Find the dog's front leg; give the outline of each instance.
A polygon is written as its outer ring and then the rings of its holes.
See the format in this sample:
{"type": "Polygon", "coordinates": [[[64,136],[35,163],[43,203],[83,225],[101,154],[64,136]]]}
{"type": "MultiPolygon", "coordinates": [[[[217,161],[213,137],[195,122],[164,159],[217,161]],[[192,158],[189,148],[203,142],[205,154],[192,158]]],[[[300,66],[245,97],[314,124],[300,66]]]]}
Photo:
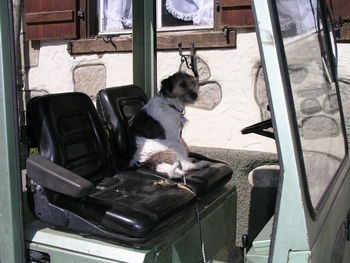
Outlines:
{"type": "Polygon", "coordinates": [[[195,162],[195,163],[189,158],[188,157],[188,152],[183,144],[179,143],[174,145],[173,146],[172,148],[177,152],[179,161],[181,165],[181,170],[185,172],[193,170],[198,170],[209,166],[210,164],[210,162],[204,161],[195,162]]]}

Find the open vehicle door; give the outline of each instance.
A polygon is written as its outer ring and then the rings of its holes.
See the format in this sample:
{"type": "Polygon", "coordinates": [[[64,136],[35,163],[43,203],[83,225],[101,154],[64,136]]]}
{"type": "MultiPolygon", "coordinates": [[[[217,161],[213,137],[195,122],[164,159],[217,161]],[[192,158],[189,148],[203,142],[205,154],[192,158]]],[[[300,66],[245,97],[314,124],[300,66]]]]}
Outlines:
{"type": "MultiPolygon", "coordinates": [[[[281,167],[281,179],[272,233],[273,238],[269,252],[269,262],[277,263],[286,262],[338,262],[349,262],[350,257],[349,226],[350,193],[349,158],[336,70],[336,48],[329,15],[324,1],[308,0],[289,1],[283,0],[254,0],[254,7],[260,51],[263,59],[266,83],[269,91],[275,134],[281,167]]],[[[263,260],[257,259],[253,244],[249,262],[267,262],[267,255],[263,260]]]]}

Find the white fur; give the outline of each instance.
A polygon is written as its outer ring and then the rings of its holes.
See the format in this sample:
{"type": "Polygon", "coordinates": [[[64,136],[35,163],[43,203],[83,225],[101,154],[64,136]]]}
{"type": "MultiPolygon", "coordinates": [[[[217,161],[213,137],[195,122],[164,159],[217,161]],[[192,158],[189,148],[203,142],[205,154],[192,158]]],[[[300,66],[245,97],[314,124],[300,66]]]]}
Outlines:
{"type": "Polygon", "coordinates": [[[170,98],[160,95],[156,95],[146,104],[144,108],[148,114],[160,123],[165,132],[165,139],[152,139],[136,136],[136,151],[131,161],[131,165],[145,162],[154,154],[170,149],[175,152],[177,161],[173,164],[162,163],[157,165],[156,169],[158,172],[167,173],[169,177],[180,177],[190,170],[195,170],[203,168],[209,165],[209,162],[203,161],[192,163],[192,160],[188,156],[188,152],[184,145],[181,142],[181,132],[182,128],[187,121],[187,120],[181,113],[185,107],[179,99],[170,98]],[[168,106],[170,105],[175,106],[177,110],[168,106]]]}

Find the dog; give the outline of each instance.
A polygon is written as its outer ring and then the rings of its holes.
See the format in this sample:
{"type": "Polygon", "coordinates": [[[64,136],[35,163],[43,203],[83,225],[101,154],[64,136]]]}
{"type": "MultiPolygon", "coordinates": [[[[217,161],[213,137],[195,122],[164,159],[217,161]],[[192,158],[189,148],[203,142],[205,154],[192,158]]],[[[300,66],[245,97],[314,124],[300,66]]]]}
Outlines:
{"type": "Polygon", "coordinates": [[[134,144],[134,152],[129,165],[136,167],[147,167],[158,172],[167,174],[169,178],[176,178],[184,176],[188,171],[201,169],[210,165],[207,161],[200,161],[194,162],[194,160],[188,157],[188,149],[182,138],[182,130],[187,121],[185,117],[185,107],[195,102],[198,97],[198,83],[194,77],[184,72],[178,72],[161,81],[161,87],[159,92],[152,98],[148,102],[134,117],[131,122],[129,130],[134,144]]]}

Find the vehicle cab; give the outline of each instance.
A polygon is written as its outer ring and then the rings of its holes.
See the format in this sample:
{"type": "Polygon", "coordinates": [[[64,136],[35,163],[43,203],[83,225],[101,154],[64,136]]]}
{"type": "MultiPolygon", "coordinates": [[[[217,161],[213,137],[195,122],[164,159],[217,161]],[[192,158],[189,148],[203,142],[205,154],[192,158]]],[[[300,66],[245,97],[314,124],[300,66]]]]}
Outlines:
{"type": "MultiPolygon", "coordinates": [[[[152,24],[154,17],[144,3],[138,3],[140,15],[135,18],[134,48],[139,60],[134,63],[134,84],[99,93],[97,106],[84,93],[49,94],[32,99],[27,108],[28,120],[28,156],[25,152],[26,167],[21,172],[15,69],[11,16],[5,1],[0,3],[0,60],[0,103],[2,107],[0,111],[0,153],[3,158],[0,167],[0,204],[2,208],[0,215],[0,261],[7,262],[200,262],[303,263],[316,262],[344,263],[350,261],[350,185],[348,144],[337,74],[337,51],[331,18],[324,0],[313,1],[252,0],[259,47],[271,116],[270,120],[244,128],[242,133],[254,133],[274,138],[277,146],[278,164],[277,168],[278,180],[276,200],[268,200],[275,208],[273,216],[252,242],[251,247],[246,244],[237,250],[244,252],[243,257],[229,253],[235,245],[237,219],[241,216],[237,211],[237,190],[230,177],[236,173],[227,164],[192,152],[195,158],[208,160],[214,164],[206,170],[174,182],[155,174],[142,170],[124,170],[119,165],[128,150],[125,134],[119,130],[128,123],[130,117],[149,100],[143,88],[133,87],[142,84],[148,87],[153,80],[155,30],[152,24]],[[116,163],[109,153],[114,151],[120,154],[116,163]],[[116,125],[103,126],[108,120],[116,125]]],[[[276,165],[272,171],[264,167],[265,175],[276,174],[276,165]]],[[[260,218],[248,218],[253,222],[260,218]]]]}

